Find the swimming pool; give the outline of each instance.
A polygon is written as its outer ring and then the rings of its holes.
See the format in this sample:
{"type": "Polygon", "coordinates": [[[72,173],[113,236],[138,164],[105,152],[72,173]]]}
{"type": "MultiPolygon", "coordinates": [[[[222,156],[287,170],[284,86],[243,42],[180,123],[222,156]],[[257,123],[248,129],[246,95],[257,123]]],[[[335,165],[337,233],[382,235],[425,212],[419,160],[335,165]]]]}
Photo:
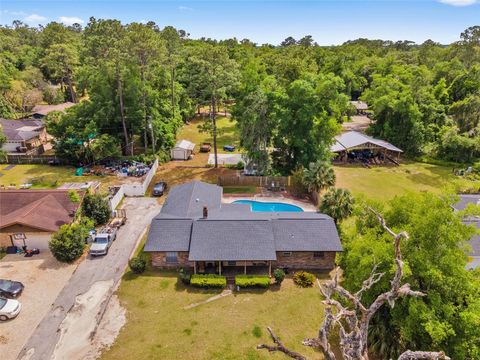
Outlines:
{"type": "Polygon", "coordinates": [[[237,204],[247,204],[251,206],[251,211],[256,212],[303,212],[303,209],[297,206],[289,204],[276,202],[262,202],[250,200],[237,200],[232,203],[237,204]]]}

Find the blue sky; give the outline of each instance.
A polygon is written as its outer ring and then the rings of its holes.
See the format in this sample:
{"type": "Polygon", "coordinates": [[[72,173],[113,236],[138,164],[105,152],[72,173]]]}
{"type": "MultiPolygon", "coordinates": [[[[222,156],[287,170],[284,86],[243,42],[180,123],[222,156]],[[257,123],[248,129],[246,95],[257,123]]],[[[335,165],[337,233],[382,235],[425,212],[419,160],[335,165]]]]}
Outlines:
{"type": "Polygon", "coordinates": [[[310,33],[320,45],[338,44],[345,41],[363,37],[374,39],[403,40],[412,40],[420,43],[429,38],[442,43],[449,43],[458,40],[460,33],[469,26],[480,25],[480,0],[384,0],[368,1],[354,0],[346,1],[338,0],[282,1],[226,0],[222,1],[136,0],[0,0],[0,24],[10,24],[13,19],[20,19],[31,25],[44,24],[50,21],[61,21],[65,23],[79,22],[85,25],[91,15],[100,18],[116,18],[125,23],[153,20],[160,26],[171,25],[189,32],[192,38],[207,37],[222,39],[235,37],[239,39],[248,38],[258,43],[267,43],[278,44],[288,36],[299,38],[310,33]]]}

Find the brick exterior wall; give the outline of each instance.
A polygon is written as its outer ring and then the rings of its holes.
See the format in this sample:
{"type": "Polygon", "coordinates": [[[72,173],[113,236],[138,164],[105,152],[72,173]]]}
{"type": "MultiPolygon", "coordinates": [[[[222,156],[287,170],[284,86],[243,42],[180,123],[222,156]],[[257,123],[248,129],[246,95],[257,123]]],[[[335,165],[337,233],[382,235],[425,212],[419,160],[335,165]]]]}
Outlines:
{"type": "Polygon", "coordinates": [[[194,263],[189,261],[188,260],[189,252],[177,252],[177,257],[178,263],[166,263],[166,252],[152,252],[151,254],[152,266],[162,268],[172,268],[189,267],[193,267],[194,263]]]}
{"type": "Polygon", "coordinates": [[[286,267],[294,269],[307,269],[330,270],[335,267],[335,262],[336,252],[323,252],[324,256],[322,257],[314,257],[314,252],[291,252],[291,256],[285,256],[283,253],[285,252],[276,252],[277,257],[277,261],[272,262],[272,266],[279,267],[286,267]]]}

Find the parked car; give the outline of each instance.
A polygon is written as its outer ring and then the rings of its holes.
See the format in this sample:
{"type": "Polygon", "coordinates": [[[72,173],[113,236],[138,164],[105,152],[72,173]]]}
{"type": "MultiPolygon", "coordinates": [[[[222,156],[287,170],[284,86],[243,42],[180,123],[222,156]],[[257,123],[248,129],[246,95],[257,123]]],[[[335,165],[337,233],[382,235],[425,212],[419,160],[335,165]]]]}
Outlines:
{"type": "Polygon", "coordinates": [[[159,182],[155,184],[153,188],[153,196],[162,196],[166,190],[167,186],[166,182],[159,182]]]}
{"type": "Polygon", "coordinates": [[[18,301],[13,299],[9,299],[0,297],[0,321],[6,321],[6,320],[15,318],[19,313],[21,309],[21,303],[18,301]]]}
{"type": "Polygon", "coordinates": [[[99,256],[108,254],[108,251],[114,240],[116,239],[117,229],[116,227],[111,227],[107,226],[102,229],[96,234],[94,239],[90,248],[89,254],[92,256],[99,256]]]}
{"type": "Polygon", "coordinates": [[[224,145],[223,148],[224,151],[227,151],[231,152],[235,151],[235,148],[237,148],[233,145],[224,145]]]}
{"type": "Polygon", "coordinates": [[[211,143],[209,143],[205,142],[200,145],[200,152],[209,152],[211,151],[211,147],[212,147],[211,143]]]}
{"type": "Polygon", "coordinates": [[[11,298],[15,298],[19,296],[22,292],[24,288],[24,286],[21,282],[2,279],[0,279],[0,296],[5,297],[11,298]]]}

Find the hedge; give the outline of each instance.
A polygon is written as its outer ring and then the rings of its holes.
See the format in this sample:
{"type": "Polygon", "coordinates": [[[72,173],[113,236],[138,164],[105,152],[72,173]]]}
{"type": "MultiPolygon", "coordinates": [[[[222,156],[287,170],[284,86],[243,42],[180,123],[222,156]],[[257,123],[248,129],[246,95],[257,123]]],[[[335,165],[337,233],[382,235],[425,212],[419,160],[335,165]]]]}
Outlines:
{"type": "Polygon", "coordinates": [[[212,274],[207,274],[209,275],[192,275],[190,279],[190,283],[192,286],[210,288],[222,288],[226,287],[226,279],[224,276],[212,274]]]}
{"type": "Polygon", "coordinates": [[[244,288],[245,287],[258,287],[267,288],[270,284],[270,277],[265,275],[236,275],[235,280],[235,284],[240,287],[244,288]]]}

